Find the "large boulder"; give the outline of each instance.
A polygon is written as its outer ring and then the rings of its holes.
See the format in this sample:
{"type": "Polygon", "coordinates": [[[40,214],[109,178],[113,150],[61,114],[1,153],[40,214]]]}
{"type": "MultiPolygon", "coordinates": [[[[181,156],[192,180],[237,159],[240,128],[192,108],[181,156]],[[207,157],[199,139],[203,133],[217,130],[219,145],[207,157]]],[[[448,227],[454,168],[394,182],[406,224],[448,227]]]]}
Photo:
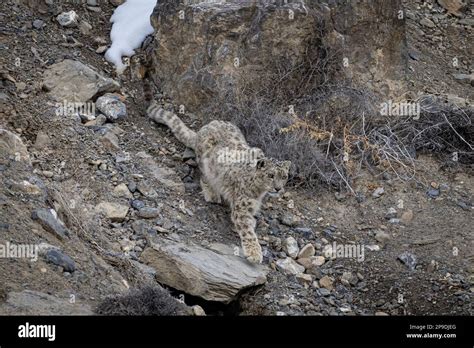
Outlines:
{"type": "Polygon", "coordinates": [[[52,65],[44,72],[43,79],[43,88],[47,91],[52,98],[58,102],[75,103],[84,103],[103,93],[117,91],[120,87],[119,83],[112,79],[104,76],[94,69],[76,60],[66,59],[58,63],[52,65]]]}
{"type": "MultiPolygon", "coordinates": [[[[154,80],[175,102],[194,112],[204,110],[209,102],[218,94],[227,91],[239,92],[243,90],[242,82],[251,79],[255,80],[257,89],[260,74],[264,73],[276,61],[282,59],[306,71],[318,58],[329,54],[335,57],[340,78],[363,84],[370,80],[373,84],[375,92],[395,92],[404,84],[400,81],[406,64],[400,53],[403,49],[403,19],[398,19],[402,1],[332,1],[330,5],[307,1],[289,2],[263,2],[238,0],[217,2],[189,1],[179,4],[170,0],[159,1],[152,16],[152,23],[156,30],[156,40],[149,54],[152,70],[151,75],[154,80]]],[[[301,76],[302,83],[306,76],[301,76]]]]}
{"type": "Polygon", "coordinates": [[[155,278],[162,283],[191,295],[197,296],[209,301],[216,301],[228,303],[235,299],[242,290],[265,283],[268,269],[261,265],[252,264],[242,257],[234,255],[232,250],[226,251],[222,248],[218,251],[207,248],[191,243],[186,243],[172,239],[155,237],[150,242],[151,247],[146,248],[141,256],[141,261],[157,270],[155,278]]]}

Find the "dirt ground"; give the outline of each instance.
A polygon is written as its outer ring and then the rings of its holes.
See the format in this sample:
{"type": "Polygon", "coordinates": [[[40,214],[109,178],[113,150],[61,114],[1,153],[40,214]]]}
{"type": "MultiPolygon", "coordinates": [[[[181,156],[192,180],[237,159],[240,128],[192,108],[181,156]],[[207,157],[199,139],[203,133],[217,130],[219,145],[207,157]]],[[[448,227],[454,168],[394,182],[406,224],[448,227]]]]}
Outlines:
{"type": "MultiPolygon", "coordinates": [[[[102,2],[100,14],[89,10],[83,5],[65,4],[55,7],[54,13],[33,11],[24,5],[14,5],[15,1],[4,1],[0,4],[1,88],[0,126],[18,134],[28,147],[32,161],[33,170],[21,163],[3,158],[0,164],[0,242],[35,244],[45,242],[58,246],[76,262],[76,272],[70,273],[41,259],[37,262],[13,259],[0,259],[0,306],[9,293],[26,289],[41,291],[66,300],[73,293],[79,302],[93,307],[106,296],[125,292],[129,286],[140,286],[144,280],[131,277],[117,256],[127,243],[137,250],[130,260],[139,261],[141,240],[137,231],[140,220],[147,226],[157,225],[178,235],[205,245],[214,241],[238,246],[238,238],[231,229],[227,208],[206,203],[200,193],[198,172],[192,163],[182,161],[183,146],[163,127],[151,123],[145,116],[142,81],[126,74],[119,78],[114,75],[114,70],[96,50],[102,43],[100,38],[110,45],[108,20],[114,7],[107,2],[102,2]],[[114,152],[104,149],[95,131],[74,120],[56,116],[53,103],[41,87],[42,74],[48,66],[65,58],[77,59],[120,81],[127,108],[127,117],[117,125],[121,150],[114,152]],[[111,223],[95,211],[95,205],[102,201],[128,202],[113,195],[113,188],[120,183],[145,183],[156,190],[157,195],[152,198],[133,193],[147,204],[161,208],[160,219],[142,221],[133,210],[124,222],[111,223]],[[73,234],[68,242],[59,241],[30,218],[32,210],[53,206],[73,234]],[[143,154],[152,155],[156,165],[172,172],[183,181],[184,193],[177,192],[148,177],[147,157],[143,154]],[[54,21],[54,14],[72,9],[93,26],[87,36],[76,29],[63,29],[54,21]],[[40,194],[27,193],[16,184],[22,180],[36,181],[42,189],[40,194]],[[48,136],[47,144],[37,144],[37,137],[40,132],[48,136]],[[40,30],[31,25],[38,18],[46,25],[40,30]],[[117,160],[121,155],[129,159],[123,161],[117,160]]],[[[472,315],[474,264],[472,224],[474,180],[471,169],[442,161],[433,153],[417,157],[417,179],[403,183],[390,174],[375,176],[365,173],[356,180],[354,189],[364,195],[359,201],[350,193],[340,193],[321,187],[311,191],[290,187],[283,198],[268,198],[260,215],[257,229],[265,254],[265,261],[272,268],[267,285],[247,292],[232,314],[341,315],[402,315],[409,314],[428,315],[439,314],[472,315]],[[293,235],[301,247],[310,242],[316,246],[316,255],[322,255],[326,244],[351,244],[365,246],[364,260],[360,262],[353,258],[328,259],[313,276],[313,283],[306,284],[293,276],[287,276],[275,269],[275,261],[282,253],[277,241],[293,235]],[[417,264],[412,270],[397,258],[405,251],[416,256],[417,264]],[[333,279],[330,292],[320,291],[323,287],[318,281],[326,276],[333,279]],[[381,186],[385,192],[376,199],[372,193],[381,186]],[[295,224],[282,223],[283,217],[288,214],[295,224]],[[345,280],[344,272],[351,272],[350,282],[345,280]],[[376,244],[380,250],[369,251],[376,244]]]]}

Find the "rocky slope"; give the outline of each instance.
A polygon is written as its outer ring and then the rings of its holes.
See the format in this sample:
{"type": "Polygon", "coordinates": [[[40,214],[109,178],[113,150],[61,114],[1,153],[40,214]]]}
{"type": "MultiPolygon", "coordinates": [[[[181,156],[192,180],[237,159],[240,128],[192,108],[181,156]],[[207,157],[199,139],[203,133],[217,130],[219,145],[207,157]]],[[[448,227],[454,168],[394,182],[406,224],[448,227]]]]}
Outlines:
{"type": "MultiPolygon", "coordinates": [[[[107,296],[127,295],[132,288],[167,287],[173,297],[189,306],[199,304],[210,314],[328,315],[379,314],[471,314],[473,272],[472,207],[473,179],[469,167],[445,166],[429,154],[418,157],[416,181],[401,182],[391,175],[374,176],[363,171],[353,187],[363,198],[321,187],[313,191],[292,186],[282,198],[268,198],[258,220],[258,234],[266,256],[261,267],[250,266],[239,257],[238,238],[229,225],[228,208],[205,203],[199,189],[199,174],[191,154],[163,127],[152,124],[145,116],[143,79],[148,73],[161,91],[157,98],[168,107],[185,105],[185,120],[192,128],[201,125],[206,102],[229,84],[238,89],[241,76],[255,76],[274,55],[290,52],[292,59],[300,60],[304,46],[309,44],[320,24],[324,24],[323,34],[315,37],[335,49],[344,42],[350,71],[342,69],[337,75],[340,80],[350,78],[381,93],[396,96],[406,89],[407,93],[449,93],[465,104],[472,100],[472,78],[459,78],[458,74],[472,75],[472,45],[472,9],[447,9],[446,2],[377,2],[379,6],[357,5],[335,1],[318,7],[319,19],[304,17],[305,7],[298,3],[266,8],[255,28],[249,24],[259,18],[256,7],[237,1],[222,5],[193,4],[184,8],[184,23],[177,15],[180,9],[165,4],[154,12],[157,36],[130,60],[130,69],[118,77],[103,58],[104,46],[108,44],[109,19],[116,1],[84,4],[6,0],[0,4],[1,29],[0,158],[0,243],[40,245],[38,261],[12,257],[0,259],[0,314],[91,314],[101,302],[102,313],[113,312],[114,301],[102,302],[107,296]],[[332,257],[328,251],[338,245],[365,246],[363,258],[332,257]],[[80,20],[70,28],[57,22],[59,13],[75,10],[80,20]],[[68,112],[69,103],[82,101],[95,108],[93,118],[89,112],[68,112]],[[276,35],[290,8],[297,20],[285,24],[288,35],[276,35]],[[406,15],[406,23],[393,18],[401,7],[406,15]],[[458,66],[443,65],[457,56],[458,66]],[[244,63],[235,65],[236,56],[244,63]]],[[[171,308],[174,313],[191,313],[190,308],[171,308]]],[[[194,307],[193,314],[203,314],[199,307],[194,307]]]]}

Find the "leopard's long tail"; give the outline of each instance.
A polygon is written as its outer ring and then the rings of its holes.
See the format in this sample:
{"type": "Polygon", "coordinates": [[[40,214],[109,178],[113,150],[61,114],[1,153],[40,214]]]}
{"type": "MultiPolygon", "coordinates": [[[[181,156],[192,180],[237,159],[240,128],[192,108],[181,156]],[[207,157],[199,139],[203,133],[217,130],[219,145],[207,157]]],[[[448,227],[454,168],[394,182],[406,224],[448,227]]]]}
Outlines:
{"type": "Polygon", "coordinates": [[[177,115],[172,112],[165,110],[158,105],[154,100],[150,105],[147,111],[148,117],[155,121],[155,122],[163,124],[169,127],[177,139],[185,145],[190,148],[194,150],[196,149],[196,140],[197,136],[195,132],[188,128],[184,123],[177,115]]]}

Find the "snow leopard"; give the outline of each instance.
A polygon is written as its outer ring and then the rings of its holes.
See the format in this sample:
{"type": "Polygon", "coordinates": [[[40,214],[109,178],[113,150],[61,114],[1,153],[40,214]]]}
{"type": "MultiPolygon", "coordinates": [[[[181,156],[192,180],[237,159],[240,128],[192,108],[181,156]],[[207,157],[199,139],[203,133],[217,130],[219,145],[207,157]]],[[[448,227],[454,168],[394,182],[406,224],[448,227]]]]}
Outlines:
{"type": "Polygon", "coordinates": [[[230,206],[231,218],[234,228],[240,237],[244,257],[252,263],[262,263],[262,250],[255,231],[256,225],[256,215],[260,211],[262,200],[266,194],[277,196],[282,193],[287,182],[291,163],[290,161],[280,161],[266,157],[261,149],[249,146],[241,130],[234,124],[226,121],[214,120],[201,128],[196,132],[187,127],[184,123],[175,113],[165,110],[153,101],[147,109],[148,117],[158,123],[168,126],[178,140],[195,152],[198,165],[201,175],[200,184],[205,200],[212,203],[225,203],[230,206]]]}

